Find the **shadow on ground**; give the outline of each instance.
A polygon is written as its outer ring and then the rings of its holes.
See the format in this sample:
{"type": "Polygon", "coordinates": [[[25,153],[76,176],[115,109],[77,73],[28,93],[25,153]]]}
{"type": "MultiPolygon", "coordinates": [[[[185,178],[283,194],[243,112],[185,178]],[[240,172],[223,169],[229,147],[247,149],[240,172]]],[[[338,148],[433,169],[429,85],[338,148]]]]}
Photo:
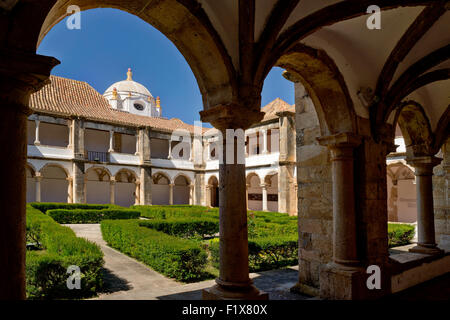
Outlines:
{"type": "Polygon", "coordinates": [[[114,274],[109,270],[105,268],[102,268],[103,281],[104,285],[102,291],[99,293],[112,293],[120,291],[126,291],[132,289],[132,288],[127,280],[119,277],[114,274]]]}

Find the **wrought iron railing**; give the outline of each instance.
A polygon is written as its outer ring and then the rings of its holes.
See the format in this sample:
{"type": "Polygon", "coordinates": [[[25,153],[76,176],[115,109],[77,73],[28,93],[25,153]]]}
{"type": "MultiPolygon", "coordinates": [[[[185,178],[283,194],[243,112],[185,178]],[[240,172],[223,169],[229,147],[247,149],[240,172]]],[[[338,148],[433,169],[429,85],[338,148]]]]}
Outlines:
{"type": "Polygon", "coordinates": [[[109,153],[105,152],[89,151],[86,152],[86,157],[88,161],[102,162],[107,163],[105,162],[109,162],[109,153]]]}

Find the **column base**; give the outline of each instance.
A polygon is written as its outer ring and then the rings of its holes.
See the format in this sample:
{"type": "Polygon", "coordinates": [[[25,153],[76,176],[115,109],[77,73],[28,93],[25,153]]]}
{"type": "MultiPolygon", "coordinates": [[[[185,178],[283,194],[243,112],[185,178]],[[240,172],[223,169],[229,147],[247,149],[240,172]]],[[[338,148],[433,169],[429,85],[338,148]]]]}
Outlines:
{"type": "Polygon", "coordinates": [[[316,297],[320,296],[320,289],[312,286],[300,283],[298,283],[293,286],[293,287],[290,288],[290,292],[294,293],[299,294],[307,295],[312,297],[316,297]]]}
{"type": "Polygon", "coordinates": [[[419,244],[414,247],[409,249],[409,252],[416,253],[432,255],[443,255],[445,251],[437,247],[437,245],[421,245],[419,244]]]}
{"type": "Polygon", "coordinates": [[[239,288],[235,288],[225,287],[217,284],[210,288],[203,289],[202,294],[202,299],[205,300],[269,300],[269,294],[258,290],[254,285],[250,285],[247,287],[239,288]]]}
{"type": "Polygon", "coordinates": [[[347,300],[364,299],[364,291],[367,291],[362,287],[366,285],[366,279],[364,279],[364,272],[362,268],[344,266],[334,263],[330,263],[322,268],[320,272],[320,297],[324,299],[343,300],[347,300]]]}

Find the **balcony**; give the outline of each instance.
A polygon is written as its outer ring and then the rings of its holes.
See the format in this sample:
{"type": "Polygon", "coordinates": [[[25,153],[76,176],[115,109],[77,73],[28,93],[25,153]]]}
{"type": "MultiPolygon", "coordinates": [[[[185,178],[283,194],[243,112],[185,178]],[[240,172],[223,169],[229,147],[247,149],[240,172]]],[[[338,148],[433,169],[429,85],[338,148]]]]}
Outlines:
{"type": "Polygon", "coordinates": [[[29,144],[27,147],[27,153],[29,157],[37,157],[57,159],[69,159],[73,158],[73,150],[69,148],[63,147],[54,146],[40,145],[33,145],[29,144]]]}
{"type": "Polygon", "coordinates": [[[109,162],[109,153],[105,152],[90,151],[86,151],[85,156],[88,161],[98,162],[105,163],[109,162]]]}

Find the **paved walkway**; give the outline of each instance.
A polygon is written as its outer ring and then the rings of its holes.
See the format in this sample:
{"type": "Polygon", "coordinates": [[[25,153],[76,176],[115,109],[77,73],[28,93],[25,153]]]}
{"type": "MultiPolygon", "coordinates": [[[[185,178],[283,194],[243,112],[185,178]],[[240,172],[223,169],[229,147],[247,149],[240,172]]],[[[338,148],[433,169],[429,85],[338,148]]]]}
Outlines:
{"type": "MultiPolygon", "coordinates": [[[[105,261],[104,272],[105,292],[100,294],[96,299],[145,300],[151,299],[168,300],[197,300],[201,299],[201,289],[210,287],[215,283],[214,280],[210,280],[189,284],[184,284],[165,277],[143,264],[107,246],[102,237],[99,224],[68,224],[74,230],[77,236],[86,238],[98,244],[103,252],[105,261]]],[[[256,273],[250,275],[257,287],[269,293],[270,300],[299,300],[308,299],[308,297],[289,292],[289,288],[296,284],[298,276],[298,270],[296,266],[292,268],[256,273]]]]}

